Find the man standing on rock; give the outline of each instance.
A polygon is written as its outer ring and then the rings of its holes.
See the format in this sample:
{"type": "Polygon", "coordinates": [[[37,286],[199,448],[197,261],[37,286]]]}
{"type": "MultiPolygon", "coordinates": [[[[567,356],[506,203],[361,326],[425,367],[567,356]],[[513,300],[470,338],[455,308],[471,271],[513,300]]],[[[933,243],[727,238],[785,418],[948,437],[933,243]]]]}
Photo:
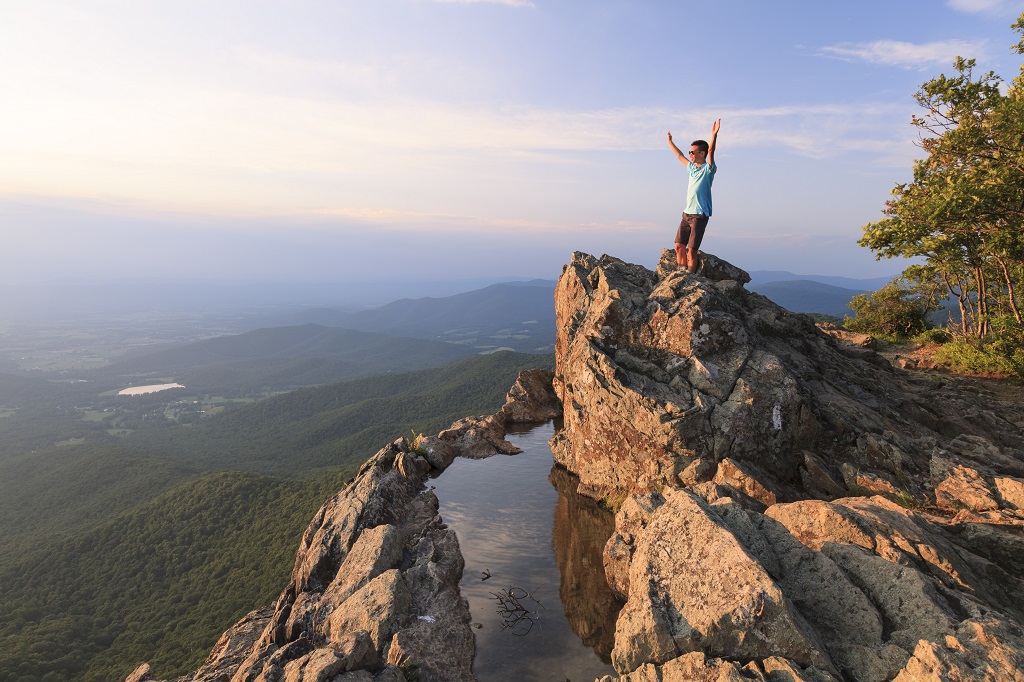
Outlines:
{"type": "Polygon", "coordinates": [[[696,272],[699,263],[698,252],[707,224],[712,213],[712,198],[711,189],[717,167],[713,161],[720,124],[720,118],[713,123],[710,145],[706,140],[696,140],[690,144],[689,158],[674,144],[671,132],[667,134],[668,142],[681,162],[686,165],[689,173],[687,192],[687,203],[675,239],[675,247],[678,265],[686,268],[691,272],[696,272]]]}

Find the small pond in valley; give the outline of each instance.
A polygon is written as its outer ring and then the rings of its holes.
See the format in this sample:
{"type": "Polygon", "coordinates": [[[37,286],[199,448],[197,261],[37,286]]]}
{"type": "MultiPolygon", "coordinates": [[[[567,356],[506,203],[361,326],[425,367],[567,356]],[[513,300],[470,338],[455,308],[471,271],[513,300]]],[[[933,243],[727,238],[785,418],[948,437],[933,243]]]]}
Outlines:
{"type": "Polygon", "coordinates": [[[175,388],[184,388],[184,386],[178,383],[167,383],[161,384],[131,387],[118,391],[118,395],[140,395],[158,392],[175,388]]]}
{"type": "Polygon", "coordinates": [[[614,529],[614,517],[593,501],[576,493],[577,479],[554,465],[548,441],[554,434],[554,424],[550,423],[507,435],[524,452],[512,456],[498,455],[482,460],[458,459],[433,482],[443,520],[457,533],[466,565],[460,589],[469,602],[477,648],[473,671],[481,682],[504,682],[510,680],[555,682],[592,680],[613,673],[610,663],[616,617],[621,607],[606,584],[602,560],[603,547],[614,529]]]}

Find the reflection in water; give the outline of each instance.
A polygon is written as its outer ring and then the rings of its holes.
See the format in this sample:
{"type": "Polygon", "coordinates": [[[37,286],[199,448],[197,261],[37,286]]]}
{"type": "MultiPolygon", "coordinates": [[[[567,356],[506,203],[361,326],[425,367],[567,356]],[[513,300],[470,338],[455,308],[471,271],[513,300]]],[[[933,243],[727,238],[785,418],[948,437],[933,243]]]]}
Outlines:
{"type": "Polygon", "coordinates": [[[606,580],[603,565],[603,548],[614,531],[614,517],[591,499],[577,494],[578,478],[563,469],[555,467],[550,471],[549,480],[560,495],[554,516],[553,545],[561,577],[560,596],[567,619],[577,636],[606,663],[610,664],[614,644],[615,620],[622,605],[614,596],[606,580]]]}
{"type": "Polygon", "coordinates": [[[507,437],[524,452],[513,456],[498,455],[484,460],[458,459],[434,481],[442,518],[457,533],[466,564],[460,590],[469,602],[474,623],[477,648],[473,671],[481,682],[516,680],[591,680],[613,672],[608,662],[619,605],[606,585],[601,557],[604,545],[613,530],[613,517],[585,498],[576,495],[571,475],[554,467],[548,442],[555,430],[551,423],[507,437]],[[531,601],[526,606],[533,620],[528,632],[503,627],[502,604],[493,594],[529,594],[531,601]]]}

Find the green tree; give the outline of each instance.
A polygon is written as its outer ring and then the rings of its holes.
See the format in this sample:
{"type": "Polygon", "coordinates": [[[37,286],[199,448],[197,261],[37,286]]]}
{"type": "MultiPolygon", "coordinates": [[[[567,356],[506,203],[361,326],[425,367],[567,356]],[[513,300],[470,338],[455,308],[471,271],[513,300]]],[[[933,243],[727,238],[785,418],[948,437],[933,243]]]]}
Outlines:
{"type": "MultiPolygon", "coordinates": [[[[1007,85],[994,71],[975,76],[976,60],[958,57],[954,63],[955,76],[942,75],[923,84],[914,97],[926,113],[911,120],[920,133],[919,145],[927,156],[914,164],[912,182],[895,186],[883,220],[866,225],[860,244],[874,250],[878,258],[899,257],[923,258],[924,265],[903,277],[914,282],[940,282],[959,310],[959,316],[953,316],[950,331],[959,338],[985,344],[1007,333],[1016,338],[1024,324],[1019,297],[1024,281],[1024,68],[1015,80],[1007,85]]],[[[1012,29],[1024,37],[1024,14],[1013,24],[1012,29]]],[[[1018,54],[1024,54],[1024,39],[1011,48],[1018,54]]]]}
{"type": "Polygon", "coordinates": [[[852,331],[872,334],[893,339],[905,339],[919,334],[931,326],[927,319],[928,313],[936,309],[934,298],[926,288],[902,279],[897,279],[871,294],[861,294],[854,297],[848,306],[854,310],[856,317],[845,317],[844,327],[852,331]]]}

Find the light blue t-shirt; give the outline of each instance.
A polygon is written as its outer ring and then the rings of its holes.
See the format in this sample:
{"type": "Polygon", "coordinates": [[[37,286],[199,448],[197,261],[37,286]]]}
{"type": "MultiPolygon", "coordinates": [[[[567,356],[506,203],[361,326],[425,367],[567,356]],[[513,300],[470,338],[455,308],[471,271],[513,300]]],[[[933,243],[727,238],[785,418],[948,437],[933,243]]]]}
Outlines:
{"type": "Polygon", "coordinates": [[[685,213],[694,214],[702,214],[710,217],[712,213],[712,198],[711,189],[714,176],[717,171],[717,163],[710,166],[706,163],[698,165],[688,161],[687,166],[690,176],[687,189],[687,199],[685,213]]]}

